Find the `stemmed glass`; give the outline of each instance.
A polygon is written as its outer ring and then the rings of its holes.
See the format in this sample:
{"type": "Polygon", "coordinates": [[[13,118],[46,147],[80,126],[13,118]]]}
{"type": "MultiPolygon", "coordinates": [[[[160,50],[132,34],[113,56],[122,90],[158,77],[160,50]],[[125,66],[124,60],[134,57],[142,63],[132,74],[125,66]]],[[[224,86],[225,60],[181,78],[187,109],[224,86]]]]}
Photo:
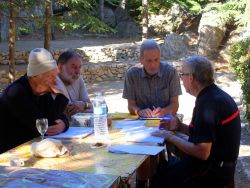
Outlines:
{"type": "Polygon", "coordinates": [[[38,131],[41,135],[42,137],[42,141],[44,139],[44,135],[46,132],[48,128],[48,119],[44,118],[40,118],[42,119],[36,119],[36,127],[38,131]]]}

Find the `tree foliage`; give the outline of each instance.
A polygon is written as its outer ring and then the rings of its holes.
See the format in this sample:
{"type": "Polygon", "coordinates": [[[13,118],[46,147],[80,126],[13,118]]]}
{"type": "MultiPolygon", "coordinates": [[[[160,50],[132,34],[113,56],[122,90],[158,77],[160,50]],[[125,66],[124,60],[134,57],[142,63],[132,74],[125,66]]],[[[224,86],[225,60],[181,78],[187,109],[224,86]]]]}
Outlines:
{"type": "Polygon", "coordinates": [[[58,0],[57,3],[61,5],[60,6],[68,8],[66,9],[68,10],[64,12],[63,16],[58,17],[54,17],[53,22],[53,23],[59,27],[64,30],[70,30],[83,29],[96,33],[115,32],[115,30],[111,28],[103,22],[93,15],[93,10],[97,9],[98,3],[94,0],[58,0]]]}
{"type": "MultiPolygon", "coordinates": [[[[166,11],[170,8],[175,4],[177,4],[182,8],[189,12],[194,14],[198,14],[201,13],[202,9],[209,1],[210,0],[149,0],[149,12],[152,14],[156,14],[160,12],[161,11],[166,11]]],[[[141,0],[129,0],[131,1],[127,1],[126,7],[129,7],[127,8],[129,11],[136,10],[141,10],[142,2],[141,0]]]]}
{"type": "Polygon", "coordinates": [[[246,106],[246,116],[249,122],[250,120],[250,38],[248,38],[235,44],[231,47],[230,52],[231,62],[230,60],[231,65],[239,80],[241,82],[244,99],[246,106]]]}
{"type": "MultiPolygon", "coordinates": [[[[107,25],[101,21],[95,16],[93,15],[93,11],[95,11],[97,4],[96,0],[56,0],[55,2],[59,5],[64,8],[64,12],[61,16],[55,15],[51,18],[51,22],[58,27],[64,30],[86,29],[86,30],[97,33],[111,32],[115,32],[115,30],[111,28],[107,25]]],[[[21,20],[26,22],[30,22],[34,21],[37,27],[43,27],[45,20],[45,16],[43,15],[39,16],[35,14],[34,7],[44,8],[46,1],[28,0],[13,0],[13,4],[16,14],[16,20],[21,20]],[[23,17],[19,17],[17,13],[22,12],[28,12],[30,16],[23,17]]],[[[8,15],[9,3],[5,0],[0,2],[0,7],[1,11],[5,9],[6,15],[8,15]]],[[[20,28],[21,32],[30,32],[31,27],[22,26],[20,28]]],[[[110,2],[113,0],[109,0],[110,2]]]]}
{"type": "Polygon", "coordinates": [[[211,3],[202,11],[205,12],[210,11],[214,11],[224,22],[228,23],[232,22],[237,24],[239,25],[243,25],[244,23],[243,14],[245,7],[245,1],[231,0],[230,0],[225,3],[211,3]]]}

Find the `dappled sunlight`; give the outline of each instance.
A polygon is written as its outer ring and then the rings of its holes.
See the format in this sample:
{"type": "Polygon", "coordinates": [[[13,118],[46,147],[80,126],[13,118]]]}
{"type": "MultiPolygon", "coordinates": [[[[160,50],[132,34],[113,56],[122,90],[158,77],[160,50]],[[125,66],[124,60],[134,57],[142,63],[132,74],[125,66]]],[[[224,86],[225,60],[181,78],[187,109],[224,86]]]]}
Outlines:
{"type": "Polygon", "coordinates": [[[192,96],[188,93],[186,91],[183,85],[181,85],[182,91],[182,95],[179,96],[179,109],[177,113],[182,114],[184,115],[183,122],[187,124],[189,124],[191,120],[193,110],[195,103],[195,97],[192,96]]]}
{"type": "Polygon", "coordinates": [[[103,92],[105,98],[107,94],[108,95],[114,95],[121,94],[123,91],[123,80],[119,80],[121,81],[109,81],[93,83],[87,83],[87,88],[89,95],[90,99],[91,98],[95,97],[95,92],[103,92]]]}
{"type": "Polygon", "coordinates": [[[124,81],[120,80],[122,81],[110,81],[95,83],[94,84],[88,83],[87,86],[88,91],[90,99],[91,99],[92,101],[95,96],[95,92],[102,92],[104,93],[104,97],[106,101],[108,107],[108,111],[109,113],[120,112],[128,112],[127,104],[127,100],[122,98],[123,87],[124,81]]]}
{"type": "MultiPolygon", "coordinates": [[[[243,155],[239,156],[239,157],[237,161],[237,165],[239,169],[240,166],[242,166],[244,170],[244,173],[247,177],[249,182],[250,176],[250,161],[249,163],[250,159],[250,155],[249,151],[247,156],[241,156],[243,155]]],[[[250,147],[249,145],[248,147],[250,147]]]]}
{"type": "Polygon", "coordinates": [[[250,145],[240,145],[239,157],[246,157],[246,156],[250,157],[250,145]]]}

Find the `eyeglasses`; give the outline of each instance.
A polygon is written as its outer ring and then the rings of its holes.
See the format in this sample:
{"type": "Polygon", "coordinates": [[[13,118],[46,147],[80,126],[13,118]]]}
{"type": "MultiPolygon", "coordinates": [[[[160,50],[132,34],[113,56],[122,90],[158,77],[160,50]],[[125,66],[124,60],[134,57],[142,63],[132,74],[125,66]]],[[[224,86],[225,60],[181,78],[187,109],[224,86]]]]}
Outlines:
{"type": "Polygon", "coordinates": [[[180,77],[187,75],[190,75],[192,73],[184,73],[180,72],[179,74],[179,78],[180,77]]]}

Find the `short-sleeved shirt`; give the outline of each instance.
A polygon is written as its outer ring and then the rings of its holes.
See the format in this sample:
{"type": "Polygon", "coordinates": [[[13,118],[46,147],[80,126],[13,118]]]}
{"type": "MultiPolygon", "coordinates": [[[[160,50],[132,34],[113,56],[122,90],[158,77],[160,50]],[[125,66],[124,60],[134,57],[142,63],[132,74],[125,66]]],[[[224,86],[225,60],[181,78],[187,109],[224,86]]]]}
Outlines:
{"type": "Polygon", "coordinates": [[[161,62],[160,67],[158,71],[155,75],[151,76],[147,74],[145,70],[141,64],[132,67],[126,72],[123,94],[123,98],[130,100],[135,100],[138,107],[142,109],[148,108],[159,107],[163,108],[169,105],[171,97],[179,96],[182,92],[181,91],[180,80],[177,72],[175,68],[166,63],[161,62]]]}
{"type": "Polygon", "coordinates": [[[88,93],[82,77],[81,75],[79,78],[70,85],[65,85],[63,83],[61,79],[59,77],[59,80],[64,87],[63,88],[63,93],[69,100],[69,102],[79,101],[88,102],[89,100],[88,93]]]}
{"type": "Polygon", "coordinates": [[[211,152],[208,160],[219,161],[236,161],[239,153],[240,137],[241,128],[240,121],[239,111],[236,104],[232,98],[227,93],[220,89],[214,84],[212,84],[201,91],[197,97],[193,114],[192,120],[189,126],[190,136],[188,141],[195,143],[207,143],[211,142],[212,144],[211,152]]]}

